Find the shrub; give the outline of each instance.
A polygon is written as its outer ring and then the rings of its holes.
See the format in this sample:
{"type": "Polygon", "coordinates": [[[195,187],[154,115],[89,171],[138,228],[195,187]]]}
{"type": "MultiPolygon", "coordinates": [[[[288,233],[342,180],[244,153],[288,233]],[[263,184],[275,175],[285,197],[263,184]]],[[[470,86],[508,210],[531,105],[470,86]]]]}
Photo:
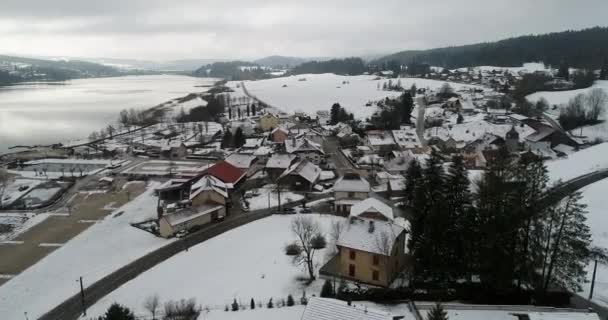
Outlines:
{"type": "Polygon", "coordinates": [[[327,243],[325,238],[322,234],[318,233],[311,239],[311,247],[315,249],[322,249],[326,247],[327,243]]]}
{"type": "Polygon", "coordinates": [[[329,279],[326,279],[323,285],[320,293],[320,297],[327,298],[334,297],[335,295],[334,289],[332,283],[329,279]]]}
{"type": "Polygon", "coordinates": [[[164,304],[164,312],[166,320],[193,320],[197,319],[203,309],[198,305],[197,305],[195,300],[196,299],[192,298],[187,300],[183,299],[179,301],[169,301],[164,304]]]}
{"type": "Polygon", "coordinates": [[[250,308],[251,310],[255,309],[255,303],[253,298],[251,298],[250,304],[250,308]]]}
{"type": "Polygon", "coordinates": [[[293,244],[289,244],[285,247],[285,251],[286,255],[293,256],[298,256],[302,251],[301,247],[296,243],[291,243],[293,244]]]}
{"type": "Polygon", "coordinates": [[[274,308],[273,300],[271,297],[269,301],[267,304],[267,308],[271,309],[274,308]]]}
{"type": "Polygon", "coordinates": [[[130,309],[117,303],[113,303],[108,309],[105,314],[101,319],[104,320],[134,320],[135,318],[133,314],[130,309]]]}
{"type": "Polygon", "coordinates": [[[287,302],[286,305],[289,306],[294,306],[295,304],[295,302],[293,297],[290,293],[287,298],[287,302]]]}
{"type": "Polygon", "coordinates": [[[232,311],[237,311],[239,310],[239,306],[236,300],[236,298],[234,298],[234,300],[231,306],[232,311]]]}

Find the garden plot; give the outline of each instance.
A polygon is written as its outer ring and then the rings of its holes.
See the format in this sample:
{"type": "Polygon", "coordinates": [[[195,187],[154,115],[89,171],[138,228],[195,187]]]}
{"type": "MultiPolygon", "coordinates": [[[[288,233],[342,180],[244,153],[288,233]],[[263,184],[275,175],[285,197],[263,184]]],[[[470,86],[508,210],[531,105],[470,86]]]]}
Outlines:
{"type": "Polygon", "coordinates": [[[79,292],[80,288],[76,280],[82,275],[86,287],[121,267],[156,249],[166,245],[175,240],[165,240],[133,227],[129,224],[156,217],[156,198],[153,190],[161,185],[157,181],[148,185],[144,193],[95,224],[47,256],[0,287],[0,319],[21,319],[26,311],[30,319],[36,319],[71,296],[79,292]],[[39,288],[44,288],[43,293],[39,288]]]}
{"type": "Polygon", "coordinates": [[[18,170],[10,171],[25,177],[34,177],[57,178],[64,176],[81,176],[95,174],[109,167],[117,165],[121,165],[125,163],[125,161],[98,160],[74,159],[40,159],[42,160],[37,160],[26,162],[23,167],[18,170]]]}
{"type": "MultiPolygon", "coordinates": [[[[275,301],[286,299],[288,294],[292,294],[296,300],[301,297],[304,290],[309,297],[313,294],[319,295],[323,280],[317,280],[307,287],[297,278],[306,276],[305,270],[292,264],[291,257],[285,255],[284,246],[296,239],[290,230],[290,225],[294,216],[281,216],[275,215],[243,226],[220,235],[179,254],[149,270],[102,299],[90,309],[90,315],[101,315],[113,301],[117,301],[134,309],[137,314],[146,314],[142,303],[148,295],[158,294],[162,301],[193,297],[206,308],[222,310],[235,299],[247,306],[252,297],[256,301],[267,302],[271,298],[275,301]]],[[[327,235],[333,221],[340,221],[346,218],[311,214],[309,216],[319,223],[327,235]]],[[[316,265],[320,267],[326,258],[326,248],[315,254],[316,265]]]]}
{"type": "MultiPolygon", "coordinates": [[[[246,197],[246,201],[248,205],[249,210],[254,210],[265,209],[273,207],[277,207],[279,202],[279,196],[277,192],[276,185],[266,185],[261,188],[255,189],[250,191],[246,197]]],[[[281,190],[280,195],[281,204],[298,201],[304,199],[303,195],[294,193],[290,191],[285,190],[281,190]]]]}

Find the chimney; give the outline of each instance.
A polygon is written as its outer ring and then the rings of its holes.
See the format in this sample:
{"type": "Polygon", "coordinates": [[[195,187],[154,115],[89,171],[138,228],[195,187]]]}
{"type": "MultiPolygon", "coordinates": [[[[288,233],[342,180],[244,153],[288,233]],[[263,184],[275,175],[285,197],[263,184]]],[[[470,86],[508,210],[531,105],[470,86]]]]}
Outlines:
{"type": "Polygon", "coordinates": [[[375,221],[371,220],[369,222],[369,227],[368,229],[369,233],[373,233],[374,231],[375,225],[374,227],[374,222],[375,221]]]}

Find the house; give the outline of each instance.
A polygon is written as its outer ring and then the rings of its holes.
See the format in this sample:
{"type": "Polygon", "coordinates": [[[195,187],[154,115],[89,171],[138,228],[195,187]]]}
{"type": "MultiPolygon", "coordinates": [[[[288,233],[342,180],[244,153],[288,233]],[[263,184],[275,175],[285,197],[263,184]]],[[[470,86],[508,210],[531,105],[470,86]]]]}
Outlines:
{"type": "Polygon", "coordinates": [[[201,205],[210,203],[219,204],[226,206],[227,200],[229,198],[227,185],[218,179],[212,176],[206,175],[199,179],[198,181],[191,185],[189,199],[193,207],[197,207],[201,205]]]}
{"type": "Polygon", "coordinates": [[[393,179],[389,179],[387,183],[387,193],[389,197],[399,197],[404,195],[406,179],[404,177],[400,176],[398,177],[393,179]]]}
{"type": "Polygon", "coordinates": [[[319,179],[322,169],[308,160],[304,159],[291,165],[279,176],[278,181],[283,185],[289,185],[293,190],[312,191],[319,179]]]}
{"type": "Polygon", "coordinates": [[[391,131],[372,130],[367,132],[367,144],[376,152],[381,154],[388,153],[392,152],[396,147],[396,143],[391,131]]]}
{"type": "Polygon", "coordinates": [[[330,115],[329,111],[323,110],[321,110],[316,112],[317,121],[319,125],[323,126],[328,124],[331,118],[330,115]]]}
{"type": "Polygon", "coordinates": [[[296,135],[297,140],[298,139],[307,139],[313,142],[318,144],[322,144],[324,138],[321,132],[318,131],[314,129],[308,128],[304,129],[294,130],[296,135]]]}
{"type": "Polygon", "coordinates": [[[351,217],[367,218],[384,221],[394,221],[393,209],[386,204],[375,198],[370,197],[352,206],[350,212],[351,217]]]}
{"type": "Polygon", "coordinates": [[[277,127],[271,131],[271,141],[275,142],[276,143],[284,143],[288,138],[289,134],[289,130],[282,127],[277,127]]]}
{"type": "Polygon", "coordinates": [[[270,113],[267,113],[263,115],[258,119],[258,125],[261,130],[265,132],[273,129],[279,126],[280,121],[279,117],[276,116],[270,113]]]}
{"type": "Polygon", "coordinates": [[[297,156],[292,154],[280,154],[274,153],[268,160],[266,164],[265,170],[268,174],[272,180],[277,178],[288,168],[297,160],[297,156]]]}
{"type": "Polygon", "coordinates": [[[551,148],[561,144],[567,145],[573,147],[579,146],[577,142],[565,133],[550,126],[545,125],[539,128],[538,128],[536,132],[525,137],[526,143],[535,143],[544,142],[549,143],[551,148]]]}
{"type": "Polygon", "coordinates": [[[414,128],[409,128],[411,129],[392,130],[393,138],[397,145],[400,150],[408,150],[422,147],[422,144],[414,128]]]}
{"type": "Polygon", "coordinates": [[[351,207],[355,204],[363,200],[368,198],[371,190],[369,182],[355,173],[347,173],[338,179],[334,185],[334,208],[337,215],[347,216],[350,212],[351,207]]]}
{"type": "Polygon", "coordinates": [[[236,189],[238,185],[244,182],[247,172],[238,168],[226,161],[220,161],[204,171],[203,175],[209,175],[219,180],[225,184],[227,189],[236,189]]]}
{"type": "Polygon", "coordinates": [[[166,238],[170,237],[181,231],[189,230],[195,227],[201,226],[222,218],[225,213],[225,205],[206,204],[196,207],[185,207],[173,212],[164,213],[160,209],[158,222],[160,235],[166,238]]]}
{"type": "Polygon", "coordinates": [[[248,177],[252,175],[256,172],[257,168],[256,164],[258,159],[255,155],[249,154],[233,153],[225,159],[225,161],[242,170],[245,171],[248,177]]]}
{"type": "Polygon", "coordinates": [[[325,154],[320,144],[311,141],[307,139],[296,139],[294,136],[292,139],[285,141],[285,149],[287,153],[297,155],[301,159],[307,159],[317,165],[319,165],[325,154]]]}
{"type": "Polygon", "coordinates": [[[182,141],[169,141],[166,145],[161,146],[160,151],[160,157],[167,159],[173,159],[184,158],[187,154],[187,149],[185,145],[182,141]]]}
{"type": "MultiPolygon", "coordinates": [[[[338,250],[334,272],[339,276],[355,281],[379,286],[388,287],[397,277],[405,265],[407,232],[405,227],[397,224],[391,220],[380,220],[373,218],[365,218],[357,216],[354,211],[340,234],[336,243],[338,250]]],[[[371,211],[370,215],[380,216],[386,219],[388,215],[392,217],[392,209],[389,214],[383,209],[379,210],[373,207],[366,209],[367,205],[362,207],[357,207],[358,211],[364,211],[360,214],[366,214],[371,211]]]]}
{"type": "Polygon", "coordinates": [[[362,305],[356,305],[352,303],[333,299],[314,297],[310,298],[302,315],[298,320],[390,320],[397,319],[392,317],[390,313],[378,310],[362,305]]]}

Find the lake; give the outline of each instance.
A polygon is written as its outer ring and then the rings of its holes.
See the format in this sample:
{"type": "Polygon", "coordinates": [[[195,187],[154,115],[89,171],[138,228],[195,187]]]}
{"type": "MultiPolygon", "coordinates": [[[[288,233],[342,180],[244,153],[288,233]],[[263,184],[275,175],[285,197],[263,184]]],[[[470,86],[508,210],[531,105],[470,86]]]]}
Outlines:
{"type": "Polygon", "coordinates": [[[43,83],[26,83],[0,88],[0,154],[7,152],[9,147],[16,145],[50,144],[88,137],[91,132],[104,128],[111,123],[116,123],[120,110],[127,108],[148,108],[192,92],[202,92],[208,89],[196,86],[213,84],[214,79],[210,79],[171,75],[156,75],[154,76],[131,76],[107,78],[80,79],[63,82],[43,83]]]}

